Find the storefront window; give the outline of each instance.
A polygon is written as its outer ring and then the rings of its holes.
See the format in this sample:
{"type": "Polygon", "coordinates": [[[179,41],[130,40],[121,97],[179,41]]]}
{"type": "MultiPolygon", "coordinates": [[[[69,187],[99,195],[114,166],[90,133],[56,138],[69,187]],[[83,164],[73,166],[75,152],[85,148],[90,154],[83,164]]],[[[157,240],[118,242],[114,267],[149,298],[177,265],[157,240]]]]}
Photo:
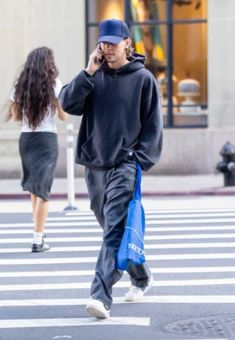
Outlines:
{"type": "Polygon", "coordinates": [[[179,112],[199,111],[205,107],[207,103],[207,52],[206,47],[201,38],[206,30],[205,24],[199,23],[194,24],[180,24],[175,26],[173,36],[174,45],[173,52],[173,59],[174,63],[173,72],[174,82],[173,91],[173,95],[177,100],[180,105],[179,112]],[[186,107],[187,103],[193,107],[186,107]],[[187,83],[189,90],[187,94],[187,83]],[[186,106],[183,106],[184,102],[186,106]]]}
{"type": "Polygon", "coordinates": [[[133,44],[136,52],[146,55],[146,66],[154,75],[158,79],[163,99],[164,123],[166,127],[203,127],[207,126],[207,21],[207,0],[95,0],[86,0],[87,38],[87,57],[95,46],[98,33],[98,28],[99,22],[108,18],[116,18],[125,20],[128,24],[132,34],[133,44]]]}
{"type": "Polygon", "coordinates": [[[106,19],[113,18],[124,20],[125,18],[125,0],[88,0],[86,1],[88,12],[88,23],[93,22],[98,22],[106,19]]]}

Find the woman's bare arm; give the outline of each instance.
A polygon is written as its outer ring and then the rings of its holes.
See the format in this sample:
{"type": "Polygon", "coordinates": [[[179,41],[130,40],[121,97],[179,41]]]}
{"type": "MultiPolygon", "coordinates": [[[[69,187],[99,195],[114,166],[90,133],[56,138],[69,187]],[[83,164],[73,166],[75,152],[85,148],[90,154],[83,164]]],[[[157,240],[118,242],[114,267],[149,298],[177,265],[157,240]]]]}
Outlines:
{"type": "Polygon", "coordinates": [[[62,120],[63,121],[67,120],[68,116],[67,112],[64,111],[58,99],[57,104],[57,108],[58,118],[62,120]]]}

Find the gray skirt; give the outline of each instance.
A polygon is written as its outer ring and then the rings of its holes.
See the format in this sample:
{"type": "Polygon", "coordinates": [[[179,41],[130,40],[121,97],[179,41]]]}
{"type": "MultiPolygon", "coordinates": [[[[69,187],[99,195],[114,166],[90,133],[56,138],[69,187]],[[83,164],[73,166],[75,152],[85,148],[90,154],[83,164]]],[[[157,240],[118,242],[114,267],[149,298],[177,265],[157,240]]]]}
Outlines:
{"type": "Polygon", "coordinates": [[[45,200],[49,200],[51,188],[54,179],[55,169],[58,157],[58,141],[56,133],[46,132],[24,132],[20,134],[19,145],[19,150],[22,164],[23,176],[21,184],[24,191],[28,191],[33,194],[45,200]]]}

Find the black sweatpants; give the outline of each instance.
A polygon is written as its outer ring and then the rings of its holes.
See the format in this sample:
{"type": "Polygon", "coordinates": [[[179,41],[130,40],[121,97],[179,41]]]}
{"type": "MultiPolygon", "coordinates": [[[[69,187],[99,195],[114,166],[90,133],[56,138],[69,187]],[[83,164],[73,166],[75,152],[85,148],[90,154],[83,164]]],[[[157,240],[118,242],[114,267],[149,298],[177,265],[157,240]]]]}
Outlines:
{"type": "MultiPolygon", "coordinates": [[[[115,257],[117,252],[123,235],[129,202],[132,198],[135,187],[136,175],[136,165],[135,161],[129,161],[107,170],[100,170],[86,167],[85,172],[85,176],[89,194],[91,210],[93,211],[99,223],[103,229],[103,240],[99,255],[97,260],[95,276],[91,288],[91,297],[102,301],[110,309],[112,302],[112,287],[122,276],[122,271],[115,269],[115,257]]],[[[138,287],[145,288],[150,277],[150,272],[145,262],[143,265],[131,266],[128,269],[132,284],[138,287]]]]}

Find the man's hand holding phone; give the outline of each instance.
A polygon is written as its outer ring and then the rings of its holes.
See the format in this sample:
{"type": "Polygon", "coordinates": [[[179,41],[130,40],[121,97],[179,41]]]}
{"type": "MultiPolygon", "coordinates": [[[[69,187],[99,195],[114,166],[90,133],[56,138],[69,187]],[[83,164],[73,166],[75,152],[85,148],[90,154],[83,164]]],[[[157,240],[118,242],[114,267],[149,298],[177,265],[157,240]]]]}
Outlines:
{"type": "Polygon", "coordinates": [[[91,75],[93,75],[100,67],[104,60],[104,58],[102,50],[100,44],[99,44],[94,51],[90,54],[88,64],[86,69],[84,70],[91,75]]]}

